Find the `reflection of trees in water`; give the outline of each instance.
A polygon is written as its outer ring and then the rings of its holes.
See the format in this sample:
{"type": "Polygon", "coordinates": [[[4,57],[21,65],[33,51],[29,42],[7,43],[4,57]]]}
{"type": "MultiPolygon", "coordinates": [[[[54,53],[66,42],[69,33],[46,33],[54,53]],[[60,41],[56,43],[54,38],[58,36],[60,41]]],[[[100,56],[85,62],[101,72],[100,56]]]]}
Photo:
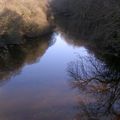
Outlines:
{"type": "MultiPolygon", "coordinates": [[[[69,63],[68,70],[69,75],[72,79],[72,83],[73,87],[78,88],[80,91],[80,100],[79,107],[80,111],[76,117],[77,120],[81,118],[82,116],[82,120],[94,119],[103,120],[116,119],[118,113],[119,115],[120,113],[120,71],[114,67],[114,69],[112,69],[110,63],[109,65],[104,62],[101,61],[92,56],[88,56],[84,57],[79,56],[79,58],[77,61],[69,63]]],[[[113,65],[115,63],[112,63],[112,67],[113,65]]]]}
{"type": "Polygon", "coordinates": [[[108,63],[108,65],[110,64],[111,69],[115,69],[113,68],[120,70],[120,68],[118,64],[120,64],[120,39],[118,38],[117,38],[118,40],[117,41],[108,39],[106,41],[102,40],[104,41],[87,40],[88,41],[78,38],[76,40],[75,36],[71,36],[70,34],[70,36],[62,31],[60,31],[60,32],[64,38],[65,41],[69,44],[76,47],[84,46],[87,50],[87,52],[94,54],[96,58],[100,59],[100,60],[105,62],[107,66],[108,63]],[[107,43],[104,43],[105,42],[107,43]]]}
{"type": "Polygon", "coordinates": [[[31,39],[27,40],[24,44],[18,45],[6,45],[8,46],[2,49],[0,49],[0,80],[3,80],[8,79],[12,76],[17,74],[25,64],[31,64],[37,62],[38,58],[42,57],[42,56],[45,52],[48,47],[49,47],[50,43],[51,34],[46,36],[39,39],[31,39]]]}

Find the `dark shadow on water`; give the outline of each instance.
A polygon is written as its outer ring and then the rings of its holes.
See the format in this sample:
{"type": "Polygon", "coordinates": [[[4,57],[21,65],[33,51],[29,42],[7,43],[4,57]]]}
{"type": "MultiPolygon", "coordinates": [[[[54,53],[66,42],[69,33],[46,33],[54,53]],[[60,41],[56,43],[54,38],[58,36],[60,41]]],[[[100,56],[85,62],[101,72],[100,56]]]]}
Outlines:
{"type": "Polygon", "coordinates": [[[0,85],[4,83],[6,80],[12,78],[10,77],[17,75],[15,74],[19,74],[23,67],[27,64],[32,64],[38,61],[43,55],[48,48],[49,47],[53,44],[54,44],[54,43],[51,38],[51,34],[47,34],[49,35],[36,39],[32,39],[26,40],[27,41],[23,44],[17,45],[8,45],[5,47],[0,49],[0,85]]]}

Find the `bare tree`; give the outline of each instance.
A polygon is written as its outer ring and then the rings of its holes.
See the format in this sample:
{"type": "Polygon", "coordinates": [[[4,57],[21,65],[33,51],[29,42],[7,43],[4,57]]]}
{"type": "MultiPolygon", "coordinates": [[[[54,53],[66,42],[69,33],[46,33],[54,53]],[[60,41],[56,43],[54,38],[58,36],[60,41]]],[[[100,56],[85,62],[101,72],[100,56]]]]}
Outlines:
{"type": "Polygon", "coordinates": [[[117,111],[114,106],[115,106],[117,102],[117,106],[118,105],[120,101],[120,71],[114,69],[114,70],[109,68],[112,68],[107,66],[105,62],[103,62],[93,56],[88,56],[84,57],[78,56],[78,60],[77,60],[73,62],[69,63],[68,68],[68,73],[71,79],[71,83],[74,88],[78,88],[80,91],[80,102],[79,104],[80,112],[77,116],[78,118],[83,114],[89,116],[85,120],[92,118],[91,119],[103,120],[103,118],[107,120],[116,118],[117,115],[115,114],[120,114],[120,113],[116,112],[117,111]],[[85,98],[82,99],[83,93],[87,99],[87,96],[89,100],[86,102],[85,98]],[[94,102],[90,102],[91,98],[95,99],[94,100],[94,102]]]}

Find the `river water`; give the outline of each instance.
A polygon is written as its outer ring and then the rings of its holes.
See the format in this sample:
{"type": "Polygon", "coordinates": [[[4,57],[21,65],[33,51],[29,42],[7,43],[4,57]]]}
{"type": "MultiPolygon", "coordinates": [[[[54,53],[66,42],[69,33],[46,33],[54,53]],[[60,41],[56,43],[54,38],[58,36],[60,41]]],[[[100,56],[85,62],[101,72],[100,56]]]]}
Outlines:
{"type": "MultiPolygon", "coordinates": [[[[0,120],[81,120],[96,119],[105,120],[113,118],[116,119],[117,115],[112,113],[107,112],[114,107],[117,112],[120,110],[115,108],[118,104],[116,102],[112,108],[110,105],[105,106],[105,99],[107,103],[112,103],[117,101],[111,100],[111,94],[115,96],[116,94],[112,90],[107,88],[112,84],[104,84],[95,80],[94,82],[86,83],[86,80],[90,80],[94,74],[97,74],[98,70],[102,73],[98,75],[102,75],[105,71],[103,62],[95,59],[97,59],[93,53],[88,51],[82,44],[76,45],[72,44],[62,33],[56,32],[51,35],[51,36],[37,40],[36,44],[32,41],[18,48],[17,46],[8,48],[9,49],[1,52],[0,77],[0,120]],[[94,69],[96,64],[99,69],[94,69]],[[102,94],[102,99],[100,98],[102,94]],[[81,62],[81,58],[83,59],[81,62]],[[82,82],[79,81],[82,80],[82,82]]],[[[102,79],[105,77],[99,77],[102,79]]],[[[119,88],[117,85],[115,88],[119,88]]]]}
{"type": "MultiPolygon", "coordinates": [[[[3,71],[1,70],[0,102],[0,119],[3,120],[31,120],[35,119],[40,120],[51,120],[55,119],[60,120],[65,120],[73,118],[76,110],[73,108],[76,106],[77,96],[77,92],[76,90],[72,90],[72,88],[69,83],[69,77],[66,70],[67,66],[68,63],[76,58],[76,53],[79,53],[78,52],[83,55],[87,54],[86,48],[82,47],[74,47],[66,43],[60,33],[54,33],[51,38],[53,42],[52,44],[44,43],[39,47],[40,46],[35,46],[33,47],[38,47],[34,54],[35,54],[37,55],[29,55],[27,62],[21,60],[25,58],[15,58],[17,62],[18,61],[21,61],[25,63],[20,63],[20,67],[16,68],[18,66],[19,62],[15,63],[16,62],[12,63],[13,64],[14,64],[15,68],[10,67],[6,66],[3,71]],[[36,54],[37,52],[41,52],[40,50],[43,46],[44,51],[44,55],[43,53],[36,54]],[[30,59],[33,59],[34,62],[29,63],[30,59]],[[46,48],[46,44],[48,45],[46,48]]],[[[10,61],[9,63],[3,63],[6,64],[12,64],[11,63],[10,61]]],[[[8,59],[10,59],[9,56],[8,59]]],[[[30,54],[32,53],[27,53],[30,54]]]]}

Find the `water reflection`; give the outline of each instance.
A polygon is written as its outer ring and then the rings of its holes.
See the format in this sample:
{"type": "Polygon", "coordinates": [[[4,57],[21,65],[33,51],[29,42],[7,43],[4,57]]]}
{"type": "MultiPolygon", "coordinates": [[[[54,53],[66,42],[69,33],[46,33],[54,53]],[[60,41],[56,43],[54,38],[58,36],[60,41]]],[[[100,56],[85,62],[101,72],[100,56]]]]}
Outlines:
{"type": "MultiPolygon", "coordinates": [[[[84,48],[75,48],[67,44],[59,33],[58,34],[54,33],[52,37],[52,41],[43,38],[43,43],[42,41],[41,43],[42,39],[37,43],[36,41],[35,45],[30,41],[28,41],[32,43],[24,45],[20,45],[20,49],[19,47],[15,47],[17,52],[9,46],[8,48],[10,47],[10,52],[8,52],[6,56],[6,60],[4,55],[3,59],[7,64],[3,64],[3,66],[1,70],[1,72],[3,68],[3,72],[9,75],[9,73],[13,73],[11,76],[16,73],[18,73],[14,72],[22,69],[22,71],[14,77],[11,77],[11,78],[8,83],[1,86],[0,87],[0,119],[5,120],[7,119],[12,120],[29,120],[37,120],[42,119],[47,120],[51,119],[52,120],[56,119],[59,120],[72,120],[73,117],[76,111],[74,107],[76,103],[76,92],[71,90],[68,83],[67,79],[66,68],[67,63],[74,59],[76,51],[81,51],[82,54],[86,53],[84,48]],[[27,65],[25,64],[30,64],[35,62],[38,60],[37,64],[27,65]],[[43,54],[48,47],[49,46],[51,46],[46,52],[42,57],[43,54]],[[13,53],[17,53],[15,54],[11,54],[13,53]],[[40,60],[39,59],[42,56],[40,60]]],[[[0,80],[2,84],[6,77],[2,76],[4,80],[0,80]]]]}
{"type": "Polygon", "coordinates": [[[115,116],[120,114],[120,71],[119,71],[115,69],[113,70],[110,65],[106,65],[106,63],[97,59],[93,56],[89,56],[83,57],[79,56],[77,60],[69,64],[68,71],[69,75],[72,79],[71,83],[74,88],[78,88],[80,91],[80,101],[79,106],[80,112],[78,116],[77,114],[77,119],[82,116],[85,117],[86,120],[91,118],[92,119],[96,119],[103,120],[103,119],[107,120],[112,119],[117,117],[115,116]]]}
{"type": "Polygon", "coordinates": [[[13,76],[20,73],[20,72],[22,68],[23,67],[27,64],[31,64],[37,62],[39,58],[41,58],[47,49],[47,48],[53,44],[54,44],[53,40],[51,39],[51,35],[47,35],[37,39],[33,39],[25,40],[27,41],[23,44],[17,45],[8,45],[5,47],[1,49],[0,50],[0,83],[4,81],[2,80],[6,80],[9,79],[13,76]]]}

